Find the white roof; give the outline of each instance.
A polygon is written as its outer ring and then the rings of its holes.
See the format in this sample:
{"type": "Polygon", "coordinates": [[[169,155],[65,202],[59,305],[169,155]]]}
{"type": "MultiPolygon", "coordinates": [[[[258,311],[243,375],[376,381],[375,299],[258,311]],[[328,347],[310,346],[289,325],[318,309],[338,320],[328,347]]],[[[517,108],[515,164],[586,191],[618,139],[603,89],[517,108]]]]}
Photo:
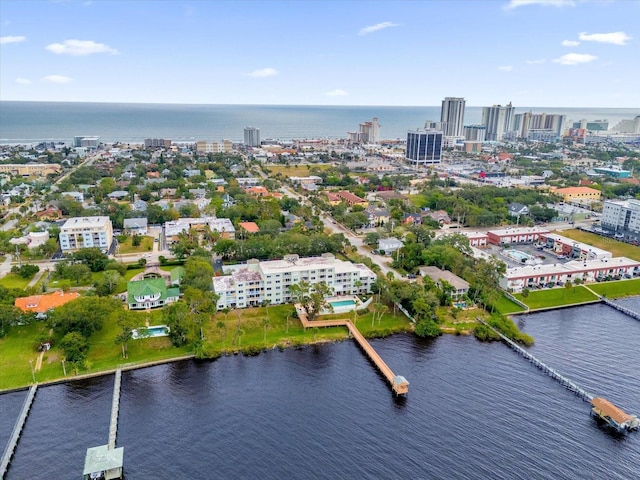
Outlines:
{"type": "Polygon", "coordinates": [[[487,232],[501,237],[512,235],[510,236],[533,234],[545,234],[550,232],[546,229],[535,227],[527,227],[525,228],[510,228],[495,230],[491,230],[487,232]]]}
{"type": "Polygon", "coordinates": [[[624,257],[618,257],[614,258],[594,260],[590,261],[584,261],[578,260],[570,261],[564,264],[559,263],[555,264],[527,266],[508,268],[505,276],[509,279],[525,277],[534,277],[546,275],[560,275],[601,269],[606,268],[624,268],[636,266],[640,266],[640,262],[624,257]]]}
{"type": "Polygon", "coordinates": [[[572,239],[555,234],[549,234],[545,236],[565,245],[571,245],[574,247],[580,248],[582,251],[591,252],[595,256],[599,258],[603,257],[610,258],[613,256],[609,251],[595,247],[586,243],[578,242],[572,239]]]}
{"type": "Polygon", "coordinates": [[[89,217],[75,217],[68,219],[65,223],[61,228],[61,230],[69,229],[82,228],[88,228],[103,227],[107,225],[111,225],[111,221],[108,216],[93,216],[89,217]]]}
{"type": "Polygon", "coordinates": [[[173,236],[185,231],[194,226],[208,225],[213,230],[219,232],[235,232],[235,229],[230,219],[225,218],[207,217],[203,217],[199,218],[181,218],[177,220],[164,223],[165,229],[165,236],[173,236]]]}

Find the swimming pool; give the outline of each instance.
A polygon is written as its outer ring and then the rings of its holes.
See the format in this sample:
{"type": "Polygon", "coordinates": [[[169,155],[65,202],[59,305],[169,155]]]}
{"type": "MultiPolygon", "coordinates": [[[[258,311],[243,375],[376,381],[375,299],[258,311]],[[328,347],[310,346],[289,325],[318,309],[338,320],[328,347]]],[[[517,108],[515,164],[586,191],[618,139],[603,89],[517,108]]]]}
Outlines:
{"type": "Polygon", "coordinates": [[[327,303],[330,303],[335,310],[335,308],[346,307],[351,307],[355,305],[355,301],[351,299],[349,300],[331,301],[327,303]]]}
{"type": "Polygon", "coordinates": [[[510,249],[503,252],[506,257],[517,262],[524,263],[528,261],[534,261],[535,257],[525,252],[520,251],[518,250],[510,249]]]}
{"type": "Polygon", "coordinates": [[[147,338],[167,336],[169,335],[170,329],[167,325],[158,325],[156,326],[150,326],[146,328],[133,329],[132,334],[132,339],[147,338]]]}

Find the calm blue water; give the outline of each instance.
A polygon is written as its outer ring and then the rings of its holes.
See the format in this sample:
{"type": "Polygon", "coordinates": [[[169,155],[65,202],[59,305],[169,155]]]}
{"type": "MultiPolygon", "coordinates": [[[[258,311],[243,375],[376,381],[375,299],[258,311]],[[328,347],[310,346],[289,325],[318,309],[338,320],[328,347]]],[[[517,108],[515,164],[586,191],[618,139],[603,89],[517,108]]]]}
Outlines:
{"type": "MultiPolygon", "coordinates": [[[[440,120],[440,106],[413,107],[347,106],[265,106],[243,105],[200,105],[28,102],[1,101],[0,106],[0,144],[33,143],[46,140],[70,143],[75,135],[97,135],[104,142],[142,143],[146,137],[168,138],[174,141],[223,140],[243,141],[243,128],[250,125],[261,128],[261,138],[278,138],[283,140],[309,138],[347,138],[346,132],[358,130],[359,124],[377,116],[382,126],[381,137],[386,139],[405,138],[408,129],[422,128],[426,120],[440,120]]],[[[526,111],[566,114],[568,119],[608,119],[611,127],[624,118],[629,120],[640,113],[640,108],[615,109],[541,108],[516,108],[519,113],[526,111]]],[[[465,124],[479,123],[481,119],[481,107],[466,107],[465,124]]]]}
{"type": "MultiPolygon", "coordinates": [[[[272,351],[253,357],[232,356],[209,362],[183,362],[124,373],[117,445],[124,446],[127,479],[225,478],[304,479],[361,478],[365,479],[422,478],[489,479],[636,479],[640,462],[640,433],[618,438],[599,428],[589,415],[589,406],[500,343],[483,344],[470,337],[448,335],[426,342],[412,335],[400,335],[371,342],[395,372],[406,376],[412,384],[407,399],[394,399],[387,385],[353,341],[294,350],[272,351]]],[[[601,304],[525,316],[521,326],[537,338],[532,352],[595,394],[605,396],[632,413],[640,413],[640,323],[601,304]]],[[[6,480],[34,478],[80,478],[86,447],[107,443],[113,376],[40,389],[6,480]]],[[[0,395],[0,427],[10,423],[3,418],[16,412],[25,394],[0,395]]]]}

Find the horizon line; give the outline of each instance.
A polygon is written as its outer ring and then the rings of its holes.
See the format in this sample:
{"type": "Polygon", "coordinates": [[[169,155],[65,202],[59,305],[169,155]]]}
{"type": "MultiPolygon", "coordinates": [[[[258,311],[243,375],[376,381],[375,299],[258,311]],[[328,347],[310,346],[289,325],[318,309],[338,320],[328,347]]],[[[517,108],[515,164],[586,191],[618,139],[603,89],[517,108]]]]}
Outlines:
{"type": "MultiPolygon", "coordinates": [[[[123,101],[91,101],[29,100],[10,100],[0,99],[0,103],[6,102],[21,103],[51,103],[92,104],[119,104],[142,105],[177,105],[200,106],[250,106],[273,107],[369,107],[396,108],[440,108],[442,105],[397,105],[355,104],[346,105],[342,104],[280,104],[258,103],[201,103],[179,102],[145,102],[123,101]]],[[[548,106],[526,105],[519,107],[514,105],[513,109],[534,108],[577,109],[611,109],[640,110],[640,106],[636,107],[589,106],[570,107],[566,106],[548,106]]],[[[501,104],[495,104],[491,105],[465,105],[465,107],[476,108],[480,108],[497,105],[506,106],[501,104]]]]}

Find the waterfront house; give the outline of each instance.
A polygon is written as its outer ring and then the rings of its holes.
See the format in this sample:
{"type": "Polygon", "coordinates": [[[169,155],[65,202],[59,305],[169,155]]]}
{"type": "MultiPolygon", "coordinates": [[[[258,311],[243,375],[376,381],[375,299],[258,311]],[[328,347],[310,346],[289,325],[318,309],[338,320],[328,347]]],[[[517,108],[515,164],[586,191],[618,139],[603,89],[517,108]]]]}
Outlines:
{"type": "Polygon", "coordinates": [[[127,295],[128,305],[130,310],[150,309],[164,306],[179,300],[179,288],[168,288],[164,278],[148,278],[141,280],[128,282],[127,289],[127,295]]]}

